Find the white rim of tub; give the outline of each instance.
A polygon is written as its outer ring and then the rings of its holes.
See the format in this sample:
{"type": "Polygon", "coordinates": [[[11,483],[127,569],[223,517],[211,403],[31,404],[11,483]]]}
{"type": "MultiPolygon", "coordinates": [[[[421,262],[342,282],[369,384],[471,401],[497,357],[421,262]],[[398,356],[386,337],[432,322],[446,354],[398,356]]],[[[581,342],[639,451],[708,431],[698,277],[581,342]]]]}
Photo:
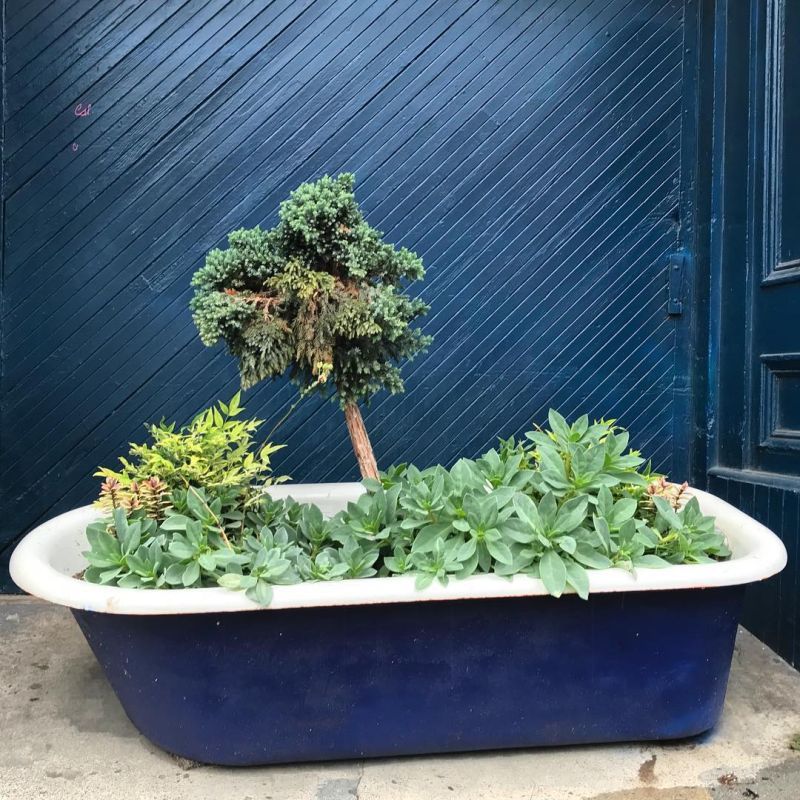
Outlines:
{"type": "MultiPolygon", "coordinates": [[[[491,574],[471,576],[462,580],[452,579],[446,587],[436,582],[424,590],[415,589],[415,576],[379,577],[275,586],[271,605],[266,609],[247,599],[243,593],[219,587],[182,589],[133,589],[93,584],[72,576],[87,565],[82,554],[88,547],[85,535],[86,525],[101,515],[94,507],[88,505],[60,515],[40,525],[25,536],[12,554],[10,565],[11,578],[23,590],[42,599],[76,609],[116,614],[149,615],[268,611],[296,608],[536,596],[547,595],[542,580],[519,574],[510,579],[491,574]]],[[[590,594],[709,588],[741,585],[763,580],[781,571],[788,560],[782,541],[766,527],[718,497],[692,488],[703,512],[716,517],[718,529],[724,533],[733,554],[730,560],[708,564],[675,565],[664,568],[588,570],[590,594]]],[[[314,502],[327,514],[334,513],[365,491],[359,483],[299,484],[269,488],[273,497],[292,497],[299,502],[314,502]]]]}

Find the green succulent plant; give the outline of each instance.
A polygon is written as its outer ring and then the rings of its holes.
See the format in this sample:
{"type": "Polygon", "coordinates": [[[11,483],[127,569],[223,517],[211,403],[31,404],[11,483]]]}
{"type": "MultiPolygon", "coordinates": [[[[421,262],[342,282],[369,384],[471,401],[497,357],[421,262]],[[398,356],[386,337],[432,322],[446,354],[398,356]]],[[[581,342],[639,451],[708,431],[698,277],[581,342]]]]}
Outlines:
{"type": "Polygon", "coordinates": [[[713,519],[702,514],[696,498],[686,498],[683,485],[670,484],[644,467],[641,455],[627,450],[627,433],[606,420],[591,425],[584,416],[570,426],[559,414],[550,412],[550,429],[531,432],[526,444],[505,442],[476,460],[461,459],[449,469],[439,465],[422,470],[403,464],[365,483],[367,492],[328,520],[316,506],[271,498],[267,492],[255,488],[246,498],[234,487],[218,480],[172,489],[166,497],[163,515],[155,519],[142,507],[116,507],[109,516],[88,526],[87,581],[137,588],[220,586],[243,591],[257,603],[268,605],[275,585],[314,580],[322,581],[413,574],[417,587],[488,573],[509,578],[520,573],[539,578],[553,597],[571,590],[586,599],[590,586],[589,572],[614,567],[633,570],[685,563],[705,563],[726,558],[731,554],[713,519]]]}

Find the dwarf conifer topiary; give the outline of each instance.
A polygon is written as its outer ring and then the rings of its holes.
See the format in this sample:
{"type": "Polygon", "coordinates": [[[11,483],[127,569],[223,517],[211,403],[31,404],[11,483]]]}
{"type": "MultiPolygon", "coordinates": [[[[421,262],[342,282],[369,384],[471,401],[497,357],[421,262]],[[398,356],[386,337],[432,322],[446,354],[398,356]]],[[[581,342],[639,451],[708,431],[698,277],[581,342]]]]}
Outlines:
{"type": "Polygon", "coordinates": [[[410,324],[428,310],[428,305],[403,293],[402,281],[424,278],[423,262],[416,254],[383,241],[381,234],[366,222],[353,193],[354,175],[343,174],[300,185],[280,206],[279,223],[271,230],[241,229],[229,234],[227,250],[213,249],[191,282],[197,291],[190,305],[202,341],[210,346],[223,338],[230,353],[237,359],[243,388],[288,372],[303,394],[316,390],[337,399],[343,409],[353,446],[363,477],[377,477],[376,462],[358,405],[383,387],[394,394],[404,389],[397,363],[418,354],[431,340],[410,324]]]}

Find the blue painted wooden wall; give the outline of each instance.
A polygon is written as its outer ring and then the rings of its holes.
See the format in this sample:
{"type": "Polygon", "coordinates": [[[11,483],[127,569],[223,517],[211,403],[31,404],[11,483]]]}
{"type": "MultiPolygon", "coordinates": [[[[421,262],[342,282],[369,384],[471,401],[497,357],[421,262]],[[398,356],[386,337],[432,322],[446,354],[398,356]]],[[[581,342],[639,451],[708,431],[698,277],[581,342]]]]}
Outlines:
{"type": "MultiPolygon", "coordinates": [[[[695,75],[684,39],[694,28],[695,3],[678,0],[397,0],[280,0],[251,2],[164,0],[10,0],[6,7],[2,360],[1,551],[43,517],[91,500],[97,484],[90,474],[143,434],[142,422],[164,416],[180,420],[236,389],[235,368],[222,351],[200,346],[187,309],[190,275],[233,227],[274,223],[278,203],[296,184],[324,173],[353,170],[367,217],[394,241],[420,252],[429,270],[421,291],[433,307],[424,327],[437,338],[429,353],[406,368],[407,394],[376,399],[366,416],[379,461],[451,462],[543,420],[547,408],[618,417],[657,466],[684,476],[688,469],[689,302],[682,317],[667,316],[667,256],[686,243],[692,156],[695,75]]],[[[339,411],[332,405],[310,399],[279,432],[288,445],[277,466],[299,480],[348,480],[357,474],[339,411]]],[[[293,388],[278,382],[247,394],[247,409],[274,421],[295,397],[293,388]]]]}

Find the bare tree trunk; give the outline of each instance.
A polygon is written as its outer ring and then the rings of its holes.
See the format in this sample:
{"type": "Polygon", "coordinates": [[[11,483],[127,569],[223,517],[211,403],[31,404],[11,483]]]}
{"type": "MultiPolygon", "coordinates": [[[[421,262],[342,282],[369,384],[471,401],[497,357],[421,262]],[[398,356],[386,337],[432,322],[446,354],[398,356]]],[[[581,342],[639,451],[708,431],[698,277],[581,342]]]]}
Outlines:
{"type": "Polygon", "coordinates": [[[378,469],[370,440],[359,408],[356,403],[350,402],[344,408],[345,419],[355,455],[363,478],[378,478],[378,469]]]}

